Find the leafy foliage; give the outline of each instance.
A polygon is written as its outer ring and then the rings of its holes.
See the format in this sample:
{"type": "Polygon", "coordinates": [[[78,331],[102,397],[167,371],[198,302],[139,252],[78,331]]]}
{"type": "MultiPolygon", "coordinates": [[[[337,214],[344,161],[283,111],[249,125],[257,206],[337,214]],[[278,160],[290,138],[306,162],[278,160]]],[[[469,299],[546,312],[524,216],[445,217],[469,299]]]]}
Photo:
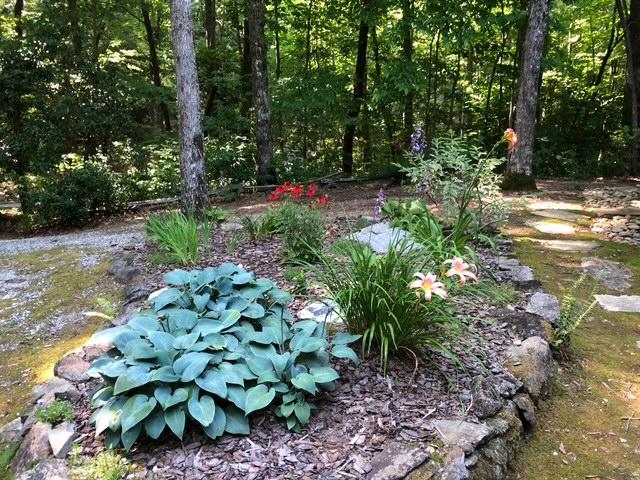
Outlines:
{"type": "Polygon", "coordinates": [[[77,459],[72,449],[72,453],[69,462],[71,467],[70,472],[70,477],[75,480],[122,480],[127,477],[131,470],[131,466],[124,457],[117,453],[110,451],[101,452],[92,457],[85,458],[81,461],[77,459]]]}
{"type": "Polygon", "coordinates": [[[249,434],[249,414],[276,404],[276,414],[284,418],[289,428],[298,431],[309,422],[312,405],[309,398],[324,390],[333,390],[339,374],[328,365],[330,355],[358,359],[347,345],[360,337],[339,334],[329,343],[323,325],[310,320],[289,325],[292,318],[285,305],[292,297],[266,279],[255,279],[253,274],[233,264],[224,264],[219,267],[193,271],[175,270],[164,276],[168,286],[149,297],[153,308],[134,315],[127,325],[109,330],[104,334],[112,338],[115,351],[92,364],[92,372],[102,377],[105,385],[92,396],[92,405],[96,409],[92,416],[98,434],[104,433],[108,447],[114,447],[121,443],[128,451],[144,430],[146,436],[156,440],[166,429],[181,439],[189,423],[198,423],[208,436],[215,439],[226,433],[249,434]]]}
{"type": "Polygon", "coordinates": [[[38,406],[36,409],[35,416],[39,421],[49,423],[53,426],[66,421],[68,422],[73,420],[75,416],[74,410],[72,406],[68,401],[60,400],[56,400],[44,406],[38,406]]]}
{"type": "Polygon", "coordinates": [[[162,250],[170,256],[172,260],[184,265],[192,265],[196,263],[199,257],[199,250],[208,244],[210,236],[210,225],[205,221],[201,226],[195,217],[186,216],[180,212],[173,212],[165,214],[153,215],[147,218],[147,232],[150,238],[156,241],[162,250]]]}
{"type": "Polygon", "coordinates": [[[330,297],[339,305],[341,315],[351,334],[363,335],[363,351],[368,354],[375,349],[379,350],[381,363],[386,371],[390,355],[404,348],[412,350],[426,346],[447,354],[451,354],[442,342],[443,336],[456,330],[459,323],[448,305],[439,301],[428,302],[420,300],[409,286],[416,272],[429,270],[432,266],[422,251],[411,249],[408,243],[397,245],[384,255],[377,255],[368,246],[358,243],[342,243],[337,256],[320,255],[320,267],[312,269],[330,297]]]}
{"type": "Polygon", "coordinates": [[[206,209],[205,215],[208,221],[215,223],[223,223],[229,218],[230,212],[223,208],[216,206],[206,209]]]}
{"type": "Polygon", "coordinates": [[[574,331],[579,327],[582,322],[591,312],[597,303],[593,297],[594,291],[588,296],[588,300],[580,300],[580,294],[583,290],[583,285],[586,279],[586,275],[582,275],[578,279],[562,299],[560,307],[560,315],[554,327],[554,338],[553,345],[560,348],[567,347],[570,343],[571,337],[574,331]]]}

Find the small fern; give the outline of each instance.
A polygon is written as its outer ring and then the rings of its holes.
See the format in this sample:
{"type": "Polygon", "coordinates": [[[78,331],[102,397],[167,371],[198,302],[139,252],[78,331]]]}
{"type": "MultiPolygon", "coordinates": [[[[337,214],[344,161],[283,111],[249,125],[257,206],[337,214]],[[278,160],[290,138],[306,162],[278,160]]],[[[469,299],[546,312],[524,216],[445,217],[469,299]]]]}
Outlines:
{"type": "Polygon", "coordinates": [[[577,295],[586,278],[583,274],[574,284],[568,292],[563,297],[560,308],[560,314],[555,327],[555,338],[552,345],[559,348],[565,347],[569,344],[573,333],[594,308],[597,302],[594,297],[594,289],[588,297],[591,301],[579,299],[577,295]]]}

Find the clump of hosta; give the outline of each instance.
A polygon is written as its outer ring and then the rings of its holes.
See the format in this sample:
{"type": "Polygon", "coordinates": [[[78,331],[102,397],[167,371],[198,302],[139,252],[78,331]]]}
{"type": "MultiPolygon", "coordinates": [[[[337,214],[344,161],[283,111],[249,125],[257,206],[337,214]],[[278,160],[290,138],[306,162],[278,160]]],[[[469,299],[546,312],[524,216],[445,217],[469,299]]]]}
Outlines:
{"type": "Polygon", "coordinates": [[[323,325],[311,320],[291,324],[292,318],[285,305],[292,299],[288,293],[279,289],[269,279],[255,279],[253,274],[234,264],[224,264],[219,267],[192,271],[176,270],[164,276],[168,287],[150,296],[151,309],[135,314],[126,326],[112,328],[106,333],[115,347],[109,354],[95,361],[91,370],[94,375],[102,377],[104,384],[93,396],[91,402],[95,410],[92,417],[98,435],[105,434],[107,446],[114,447],[122,443],[127,451],[142,434],[156,440],[167,430],[182,440],[186,428],[198,424],[208,436],[215,439],[225,433],[250,434],[249,414],[276,404],[275,414],[285,418],[288,428],[298,431],[309,422],[312,405],[310,401],[318,392],[333,390],[339,375],[329,364],[330,356],[359,360],[349,345],[360,337],[339,333],[329,343],[323,325]]]}

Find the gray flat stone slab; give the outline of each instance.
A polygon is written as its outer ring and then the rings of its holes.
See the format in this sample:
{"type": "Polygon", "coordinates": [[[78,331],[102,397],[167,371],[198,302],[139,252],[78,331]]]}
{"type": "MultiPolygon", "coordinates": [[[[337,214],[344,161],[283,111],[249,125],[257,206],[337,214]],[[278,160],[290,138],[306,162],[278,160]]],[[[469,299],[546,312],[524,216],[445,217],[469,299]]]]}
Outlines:
{"type": "Polygon", "coordinates": [[[420,245],[410,240],[410,234],[404,230],[392,226],[388,223],[378,223],[365,228],[354,234],[351,238],[356,241],[370,246],[373,251],[379,254],[383,254],[387,253],[393,244],[398,244],[404,241],[408,242],[411,247],[418,247],[420,245]]]}
{"type": "Polygon", "coordinates": [[[624,291],[631,287],[631,282],[633,278],[633,274],[630,269],[620,262],[615,262],[594,257],[583,258],[581,265],[582,269],[585,273],[610,289],[618,291],[624,291]]]}
{"type": "Polygon", "coordinates": [[[573,226],[569,224],[546,221],[533,221],[528,224],[540,232],[548,234],[569,235],[575,234],[576,230],[573,226]]]}
{"type": "Polygon", "coordinates": [[[477,446],[486,440],[491,435],[491,431],[486,425],[467,422],[460,420],[433,420],[432,425],[439,434],[444,442],[450,446],[457,446],[466,452],[470,452],[477,446]]]}
{"type": "Polygon", "coordinates": [[[575,240],[544,240],[532,239],[535,242],[544,248],[552,250],[579,253],[588,253],[600,247],[600,243],[595,241],[575,240]]]}
{"type": "Polygon", "coordinates": [[[640,296],[635,295],[631,296],[624,295],[620,296],[610,295],[594,295],[601,307],[608,311],[619,312],[640,313],[640,296]]]}
{"type": "Polygon", "coordinates": [[[579,220],[587,220],[591,217],[564,210],[556,209],[547,209],[545,210],[535,210],[531,211],[532,214],[543,217],[548,218],[556,219],[571,222],[575,222],[579,220]]]}
{"type": "Polygon", "coordinates": [[[539,292],[535,292],[531,297],[526,307],[526,312],[540,316],[553,324],[559,317],[560,313],[560,307],[558,299],[553,295],[539,292]]]}
{"type": "Polygon", "coordinates": [[[326,299],[328,300],[314,302],[306,306],[306,307],[299,311],[297,315],[299,320],[314,320],[319,323],[335,324],[341,321],[339,306],[332,300],[326,299]]]}

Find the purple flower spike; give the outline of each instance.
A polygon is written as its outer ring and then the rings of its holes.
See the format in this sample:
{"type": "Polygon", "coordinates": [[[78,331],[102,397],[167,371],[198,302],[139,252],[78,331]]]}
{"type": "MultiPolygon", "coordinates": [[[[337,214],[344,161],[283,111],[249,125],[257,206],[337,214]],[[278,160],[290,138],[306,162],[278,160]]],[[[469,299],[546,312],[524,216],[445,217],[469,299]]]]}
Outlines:
{"type": "Polygon", "coordinates": [[[426,151],[428,144],[426,137],[426,135],[422,132],[420,123],[418,124],[414,132],[411,136],[411,149],[412,153],[417,154],[422,154],[426,151]]]}
{"type": "Polygon", "coordinates": [[[380,189],[377,196],[375,205],[374,210],[374,218],[378,223],[381,219],[382,215],[382,209],[385,203],[386,199],[383,189],[380,189]]]}

